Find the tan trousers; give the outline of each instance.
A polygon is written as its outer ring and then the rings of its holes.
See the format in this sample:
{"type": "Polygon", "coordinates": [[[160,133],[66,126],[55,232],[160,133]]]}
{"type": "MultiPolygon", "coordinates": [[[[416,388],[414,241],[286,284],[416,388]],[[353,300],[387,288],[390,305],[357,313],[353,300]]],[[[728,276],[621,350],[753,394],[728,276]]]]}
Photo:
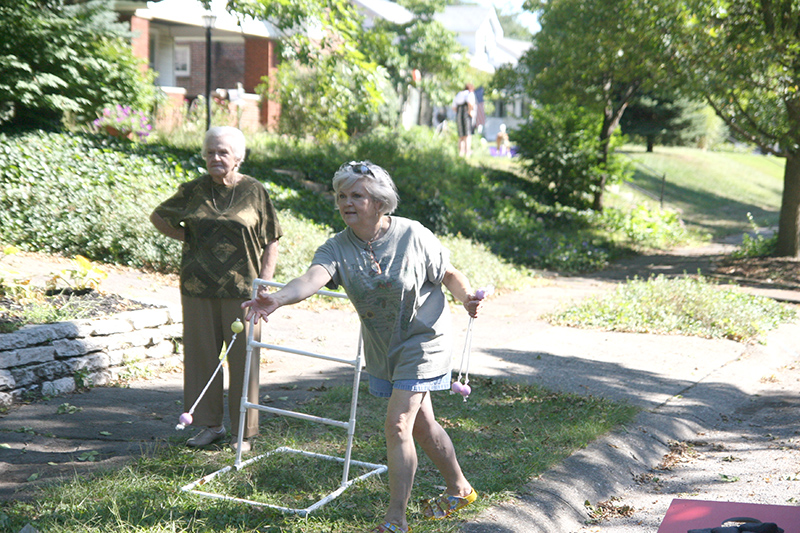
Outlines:
{"type": "MultiPolygon", "coordinates": [[[[229,346],[233,333],[230,327],[237,317],[244,321],[244,313],[241,307],[242,299],[218,299],[198,298],[182,295],[184,360],[184,407],[187,411],[195,402],[217,367],[223,341],[229,346]]],[[[246,353],[246,347],[250,323],[245,321],[245,328],[237,337],[228,355],[229,384],[228,407],[233,436],[238,435],[239,418],[246,353]]],[[[223,367],[212,382],[193,414],[193,425],[212,427],[222,425],[224,416],[223,367]]],[[[248,402],[258,403],[259,387],[259,349],[255,348],[252,356],[248,388],[248,402]]],[[[244,438],[258,434],[258,410],[248,409],[245,421],[244,438]]],[[[260,323],[255,326],[254,339],[260,340],[260,323]]]]}

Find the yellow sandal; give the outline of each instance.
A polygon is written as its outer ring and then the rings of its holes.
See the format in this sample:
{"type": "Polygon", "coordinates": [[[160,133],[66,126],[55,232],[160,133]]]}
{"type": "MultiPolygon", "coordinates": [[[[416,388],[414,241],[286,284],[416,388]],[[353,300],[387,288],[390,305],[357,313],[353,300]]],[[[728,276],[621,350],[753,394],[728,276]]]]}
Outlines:
{"type": "Polygon", "coordinates": [[[477,497],[477,493],[473,488],[470,494],[465,497],[454,496],[443,493],[437,497],[422,501],[422,511],[424,516],[429,519],[436,520],[440,520],[448,517],[454,513],[476,501],[477,497]]]}

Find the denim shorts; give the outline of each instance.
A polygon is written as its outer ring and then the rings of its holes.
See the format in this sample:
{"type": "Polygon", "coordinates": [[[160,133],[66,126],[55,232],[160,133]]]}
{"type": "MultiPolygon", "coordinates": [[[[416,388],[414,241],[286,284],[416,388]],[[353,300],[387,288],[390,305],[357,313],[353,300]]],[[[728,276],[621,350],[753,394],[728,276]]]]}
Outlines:
{"type": "Polygon", "coordinates": [[[449,372],[438,377],[426,379],[417,379],[397,380],[392,382],[369,375],[369,391],[373,396],[387,398],[391,396],[393,389],[418,392],[449,390],[451,386],[451,373],[449,372]]]}

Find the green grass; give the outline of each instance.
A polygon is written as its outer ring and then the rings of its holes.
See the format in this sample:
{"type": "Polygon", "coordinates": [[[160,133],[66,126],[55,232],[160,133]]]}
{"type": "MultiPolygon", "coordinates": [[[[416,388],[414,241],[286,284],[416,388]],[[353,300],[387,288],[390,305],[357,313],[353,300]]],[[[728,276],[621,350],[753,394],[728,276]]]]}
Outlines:
{"type": "Polygon", "coordinates": [[[796,310],[766,297],[745,294],[735,288],[719,286],[703,278],[696,279],[687,277],[672,279],[658,276],[645,280],[635,279],[619,286],[611,293],[590,298],[547,317],[551,323],[566,326],[603,329],[628,332],[690,335],[708,338],[724,338],[744,342],[757,341],[767,332],[796,317],[796,310]]]}
{"type": "Polygon", "coordinates": [[[641,148],[628,147],[627,154],[650,168],[638,166],[630,182],[656,195],[660,195],[662,175],[666,175],[664,190],[664,205],[677,209],[686,223],[693,228],[701,230],[716,237],[745,232],[751,228],[746,214],[751,212],[757,224],[762,227],[777,225],[783,186],[784,160],[775,157],[735,152],[715,152],[689,148],[669,147],[657,147],[653,153],[647,153],[641,148]]]}
{"type": "MultiPolygon", "coordinates": [[[[234,462],[230,450],[191,450],[174,441],[172,445],[121,469],[48,487],[33,503],[11,502],[0,505],[0,527],[16,532],[28,521],[42,533],[184,532],[193,531],[330,532],[353,533],[379,522],[389,500],[386,476],[374,476],[350,488],[306,520],[271,509],[221,501],[179,491],[180,487],[234,462]]],[[[490,506],[504,500],[526,482],[615,427],[631,421],[637,411],[633,406],[616,404],[600,398],[553,393],[541,388],[485,378],[472,379],[473,393],[466,403],[459,395],[435,394],[434,403],[438,418],[453,439],[463,470],[481,495],[478,503],[462,513],[461,519],[469,519],[490,506]]],[[[329,462],[283,454],[254,463],[240,471],[220,475],[202,490],[297,508],[305,506],[338,487],[342,471],[329,462]]],[[[345,443],[343,430],[288,418],[262,416],[262,434],[255,440],[254,453],[264,453],[282,445],[342,457],[345,443]]],[[[383,420],[387,401],[369,396],[364,385],[360,400],[353,459],[386,464],[383,420]]],[[[457,518],[437,523],[420,520],[418,500],[441,493],[441,479],[430,461],[421,453],[409,513],[412,528],[419,533],[460,531],[461,520],[457,518]]],[[[337,419],[348,419],[350,387],[335,387],[304,405],[302,411],[337,419]]],[[[356,468],[350,477],[360,474],[356,468]]]]}

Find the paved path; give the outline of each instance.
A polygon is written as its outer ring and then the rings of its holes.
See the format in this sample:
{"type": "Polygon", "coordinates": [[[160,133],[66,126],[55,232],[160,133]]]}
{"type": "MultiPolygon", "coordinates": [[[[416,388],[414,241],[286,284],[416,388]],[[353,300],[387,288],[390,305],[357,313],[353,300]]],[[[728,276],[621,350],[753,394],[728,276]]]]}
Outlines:
{"type": "MultiPolygon", "coordinates": [[[[545,532],[655,532],[672,498],[685,497],[777,504],[794,503],[800,471],[797,443],[797,408],[800,403],[800,324],[785,325],[772,334],[765,345],[746,346],[733,341],[584,330],[551,326],[540,316],[569,303],[609,290],[621,280],[650,273],[676,274],[706,272],[712,255],[728,251],[723,247],[701,255],[694,250],[635,259],[590,277],[554,277],[533,288],[492,298],[475,326],[471,373],[541,384],[552,389],[629,401],[643,408],[635,423],[592,444],[519,490],[516,498],[463,525],[466,533],[545,532]],[[587,526],[586,500],[594,505],[612,498],[635,509],[633,516],[587,526]],[[695,442],[695,456],[683,455],[672,470],[655,469],[670,452],[670,442],[695,442]]],[[[180,412],[181,380],[177,374],[131,384],[130,388],[104,388],[15,408],[0,419],[0,440],[10,447],[0,449],[0,498],[23,497],[39,480],[119,464],[174,435],[174,421],[180,412]],[[72,415],[55,415],[58,406],[65,403],[83,408],[72,415]],[[98,451],[97,461],[75,461],[82,453],[98,451]]],[[[317,312],[298,308],[283,308],[270,324],[270,337],[277,342],[288,340],[302,349],[353,353],[357,339],[357,319],[350,310],[317,312]]],[[[342,376],[342,370],[321,361],[297,366],[291,356],[270,354],[263,364],[261,393],[294,401],[310,387],[342,376]],[[293,390],[282,388],[289,384],[299,385],[293,390]]],[[[103,283],[106,290],[134,298],[179,305],[175,281],[121,269],[103,283]]],[[[782,300],[800,302],[799,293],[787,291],[768,293],[782,300]]],[[[53,267],[39,260],[36,268],[52,273],[53,267]]],[[[463,335],[468,322],[455,317],[463,335]]]]}

